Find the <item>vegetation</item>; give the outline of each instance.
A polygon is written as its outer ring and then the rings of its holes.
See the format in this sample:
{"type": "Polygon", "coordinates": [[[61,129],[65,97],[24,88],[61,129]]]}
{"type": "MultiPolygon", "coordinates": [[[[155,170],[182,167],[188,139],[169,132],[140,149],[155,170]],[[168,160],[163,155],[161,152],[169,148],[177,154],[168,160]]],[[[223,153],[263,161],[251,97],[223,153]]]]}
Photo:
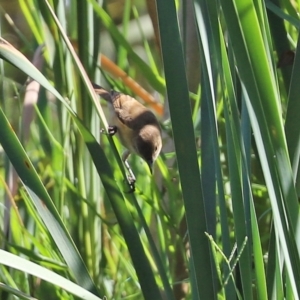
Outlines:
{"type": "Polygon", "coordinates": [[[155,1],[148,0],[147,6],[152,24],[142,1],[124,1],[120,15],[111,2],[77,1],[19,0],[19,16],[15,20],[4,3],[1,9],[0,72],[0,142],[3,148],[1,159],[1,202],[0,299],[295,299],[299,299],[300,291],[299,230],[299,180],[298,171],[300,152],[299,57],[298,53],[299,1],[235,0],[155,1]],[[135,193],[131,192],[120,156],[122,148],[117,138],[105,134],[107,109],[94,92],[89,80],[134,96],[154,110],[160,118],[164,136],[164,147],[151,176],[145,163],[134,154],[128,159],[137,179],[135,193]]]}

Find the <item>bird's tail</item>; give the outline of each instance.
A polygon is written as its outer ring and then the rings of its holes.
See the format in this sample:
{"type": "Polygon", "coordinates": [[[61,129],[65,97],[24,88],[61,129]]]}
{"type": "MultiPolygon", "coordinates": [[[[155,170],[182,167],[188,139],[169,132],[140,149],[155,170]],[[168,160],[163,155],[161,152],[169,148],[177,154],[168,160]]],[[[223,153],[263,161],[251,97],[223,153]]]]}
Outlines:
{"type": "Polygon", "coordinates": [[[92,82],[92,85],[96,93],[100,96],[105,100],[112,103],[113,99],[111,92],[107,91],[107,90],[100,86],[95,83],[92,82]]]}

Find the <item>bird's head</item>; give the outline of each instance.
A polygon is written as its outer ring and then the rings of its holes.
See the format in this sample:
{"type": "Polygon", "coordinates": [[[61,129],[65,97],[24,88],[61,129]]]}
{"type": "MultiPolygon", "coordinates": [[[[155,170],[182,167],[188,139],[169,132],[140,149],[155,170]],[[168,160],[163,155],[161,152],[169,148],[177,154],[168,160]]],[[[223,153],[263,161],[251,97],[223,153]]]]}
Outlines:
{"type": "Polygon", "coordinates": [[[147,125],[142,128],[142,129],[137,137],[135,142],[135,146],[137,154],[143,158],[147,163],[149,167],[151,174],[152,172],[152,167],[154,162],[157,158],[161,150],[162,146],[161,130],[160,129],[157,125],[147,125]]]}

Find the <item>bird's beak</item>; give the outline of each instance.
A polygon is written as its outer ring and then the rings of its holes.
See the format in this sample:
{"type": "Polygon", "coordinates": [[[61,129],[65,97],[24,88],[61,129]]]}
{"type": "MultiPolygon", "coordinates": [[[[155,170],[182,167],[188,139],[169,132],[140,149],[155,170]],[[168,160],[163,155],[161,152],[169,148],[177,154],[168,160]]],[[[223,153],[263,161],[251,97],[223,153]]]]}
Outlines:
{"type": "Polygon", "coordinates": [[[153,171],[152,169],[153,167],[153,161],[151,160],[149,161],[147,161],[147,163],[149,167],[150,172],[152,175],[153,171]]]}

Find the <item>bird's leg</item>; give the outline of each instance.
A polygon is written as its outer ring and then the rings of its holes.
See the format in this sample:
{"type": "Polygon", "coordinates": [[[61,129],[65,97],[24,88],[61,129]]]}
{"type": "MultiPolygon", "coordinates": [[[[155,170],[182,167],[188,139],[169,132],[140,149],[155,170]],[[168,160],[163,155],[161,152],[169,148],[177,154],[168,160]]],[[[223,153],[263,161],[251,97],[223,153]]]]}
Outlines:
{"type": "Polygon", "coordinates": [[[136,179],[134,174],[127,160],[125,160],[124,163],[129,173],[128,178],[129,182],[133,184],[135,183],[136,179]]]}
{"type": "Polygon", "coordinates": [[[136,180],[135,176],[127,160],[130,154],[131,153],[127,150],[123,153],[122,158],[122,159],[127,170],[128,170],[129,174],[127,175],[127,179],[132,189],[134,190],[134,185],[136,181],[136,180]]]}
{"type": "MultiPolygon", "coordinates": [[[[127,176],[127,179],[130,186],[132,192],[134,192],[135,188],[135,184],[136,180],[135,176],[127,160],[130,154],[131,153],[127,150],[123,153],[122,158],[122,160],[125,166],[129,173],[127,176]]],[[[111,136],[112,136],[117,133],[117,126],[111,125],[108,126],[107,134],[111,136]]],[[[106,134],[106,131],[103,129],[101,129],[100,132],[106,134]]]]}

